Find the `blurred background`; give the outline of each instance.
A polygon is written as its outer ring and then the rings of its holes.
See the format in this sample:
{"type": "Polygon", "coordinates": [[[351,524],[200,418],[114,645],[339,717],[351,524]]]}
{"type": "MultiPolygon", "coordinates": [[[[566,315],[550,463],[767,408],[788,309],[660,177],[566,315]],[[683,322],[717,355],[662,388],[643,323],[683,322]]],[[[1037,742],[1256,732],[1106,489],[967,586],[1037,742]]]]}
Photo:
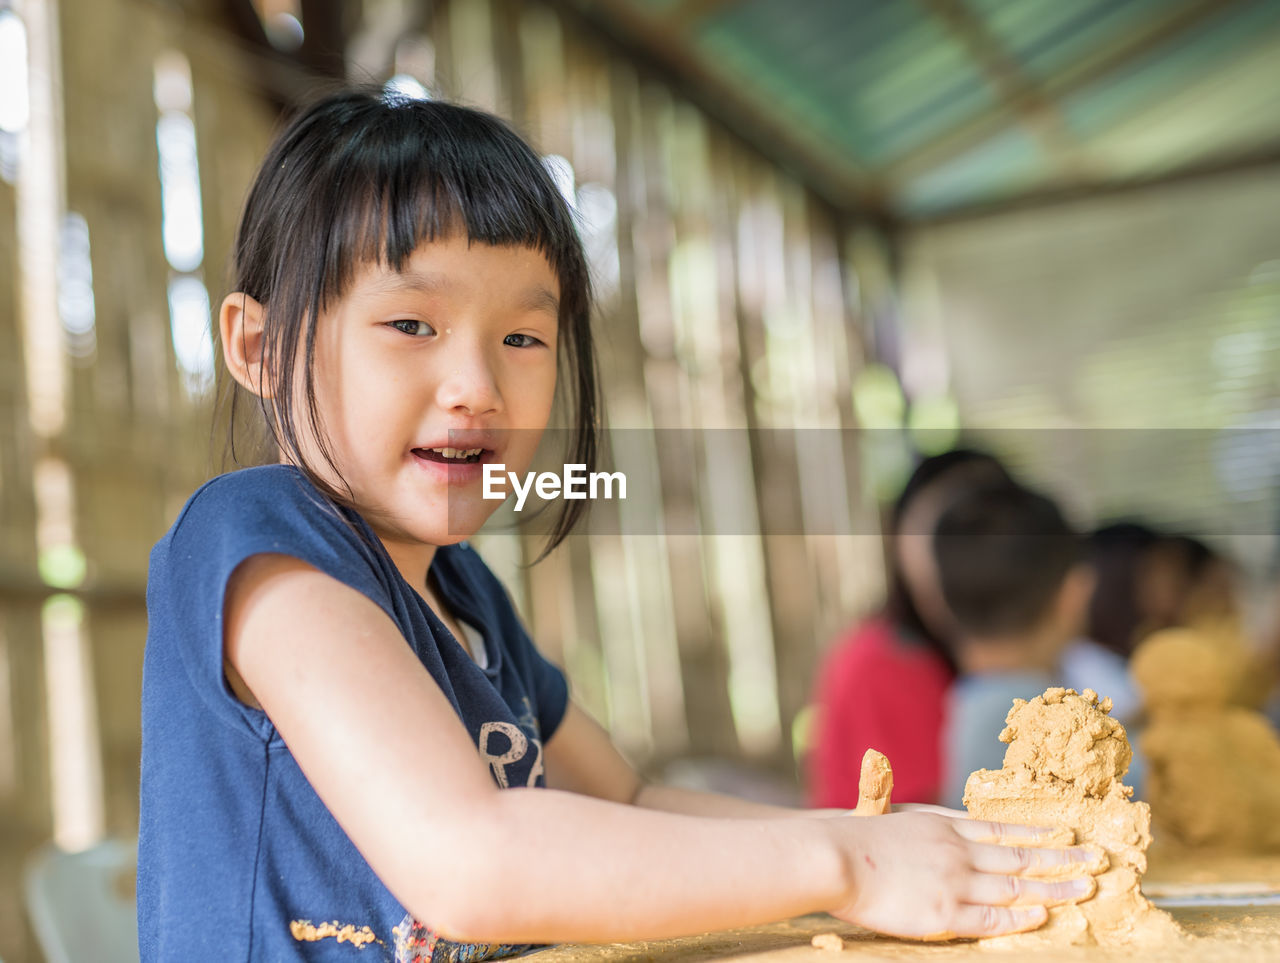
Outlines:
{"type": "Polygon", "coordinates": [[[688,485],[658,462],[665,534],[583,534],[531,569],[541,541],[501,531],[480,539],[545,651],[568,669],[576,695],[646,773],[798,801],[806,708],[823,652],[843,627],[878,604],[886,588],[880,517],[917,458],[967,440],[997,452],[1018,474],[1057,496],[1081,526],[1128,514],[1197,535],[1239,563],[1258,623],[1273,575],[1280,478],[1280,0],[256,0],[0,0],[0,958],[41,960],[22,902],[23,865],[50,838],[69,851],[136,834],[140,695],[148,553],[190,493],[222,465],[222,429],[215,427],[210,309],[226,294],[228,250],[246,189],[271,135],[290,108],[341,79],[383,83],[401,95],[452,98],[505,116],[540,150],[574,207],[594,271],[608,423],[619,428],[843,428],[826,447],[731,445],[705,467],[714,484],[688,485]],[[759,515],[758,532],[704,537],[693,534],[730,489],[759,515]],[[850,535],[804,524],[816,477],[838,490],[850,535]]]}

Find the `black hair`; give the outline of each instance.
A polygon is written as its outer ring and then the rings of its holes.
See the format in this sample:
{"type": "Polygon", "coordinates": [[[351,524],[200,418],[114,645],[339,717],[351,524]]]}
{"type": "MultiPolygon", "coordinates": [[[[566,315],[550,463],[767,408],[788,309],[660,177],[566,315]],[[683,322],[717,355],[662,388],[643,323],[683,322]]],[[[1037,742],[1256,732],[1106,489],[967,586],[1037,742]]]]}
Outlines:
{"type": "MultiPolygon", "coordinates": [[[[273,141],[249,193],[235,242],[233,291],[242,292],[264,305],[264,379],[272,385],[274,401],[260,403],[275,442],[323,493],[351,508],[351,493],[336,464],[318,412],[312,368],[317,317],[342,296],[360,265],[375,263],[400,271],[420,244],[462,233],[474,244],[529,246],[545,256],[558,278],[561,358],[573,375],[563,400],[570,410],[569,453],[572,462],[594,469],[599,445],[599,387],[589,322],[591,293],[587,262],[568,205],[535,151],[500,119],[480,111],[440,101],[396,98],[375,87],[354,87],[331,94],[302,110],[273,141]],[[346,492],[333,489],[304,461],[299,443],[300,422],[293,400],[299,344],[304,345],[303,366],[305,413],[321,455],[346,492]]],[[[586,501],[565,499],[541,558],[564,539],[585,509],[586,501]]],[[[235,387],[227,447],[235,460],[235,387]]]]}
{"type": "Polygon", "coordinates": [[[1087,555],[1097,577],[1096,586],[1088,610],[1088,635],[1092,640],[1116,653],[1128,657],[1136,640],[1135,636],[1145,617],[1138,607],[1138,585],[1139,571],[1148,555],[1161,541],[1163,536],[1147,524],[1135,519],[1125,519],[1112,522],[1098,528],[1087,537],[1087,555]]]}
{"type": "Polygon", "coordinates": [[[1083,559],[1082,542],[1052,499],[1021,486],[1008,484],[977,487],[964,492],[939,516],[932,542],[942,594],[962,634],[1001,637],[1033,629],[1046,617],[1070,570],[1083,559]]]}
{"type": "Polygon", "coordinates": [[[965,476],[984,483],[988,480],[1007,482],[1013,481],[1008,471],[994,454],[975,448],[963,447],[948,450],[921,460],[910,475],[893,506],[891,514],[891,525],[895,533],[899,530],[905,514],[915,497],[944,477],[962,469],[965,476]]]}
{"type": "MultiPolygon", "coordinates": [[[[1012,483],[1011,475],[995,455],[975,448],[962,447],[925,458],[916,467],[908,479],[891,509],[888,529],[893,538],[899,534],[906,512],[916,497],[935,485],[967,484],[971,482],[1012,483]]],[[[935,653],[954,671],[955,663],[948,640],[943,639],[936,630],[927,626],[912,597],[895,552],[891,550],[887,561],[888,586],[885,613],[893,623],[935,653]]]]}
{"type": "Polygon", "coordinates": [[[1193,581],[1200,579],[1215,561],[1224,560],[1221,555],[1201,539],[1185,533],[1178,533],[1165,537],[1164,542],[1178,551],[1189,579],[1193,581]]]}

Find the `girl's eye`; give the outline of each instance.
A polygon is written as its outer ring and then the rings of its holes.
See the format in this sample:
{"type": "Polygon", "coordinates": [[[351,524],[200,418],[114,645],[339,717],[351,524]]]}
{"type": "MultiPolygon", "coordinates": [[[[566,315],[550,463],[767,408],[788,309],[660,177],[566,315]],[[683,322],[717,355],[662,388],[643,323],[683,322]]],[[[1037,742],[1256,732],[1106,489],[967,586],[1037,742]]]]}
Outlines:
{"type": "Polygon", "coordinates": [[[404,333],[414,336],[423,336],[436,333],[430,325],[423,321],[405,319],[390,322],[391,326],[404,333]]]}
{"type": "Polygon", "coordinates": [[[514,347],[532,347],[543,343],[531,335],[523,334],[509,334],[504,339],[503,344],[514,347]]]}

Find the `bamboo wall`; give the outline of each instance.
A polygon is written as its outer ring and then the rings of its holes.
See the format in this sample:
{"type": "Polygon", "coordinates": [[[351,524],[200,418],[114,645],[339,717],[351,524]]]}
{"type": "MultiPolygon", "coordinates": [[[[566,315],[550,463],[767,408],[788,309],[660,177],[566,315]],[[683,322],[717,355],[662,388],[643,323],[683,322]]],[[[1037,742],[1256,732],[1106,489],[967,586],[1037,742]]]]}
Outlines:
{"type": "MultiPolygon", "coordinates": [[[[37,119],[60,166],[41,183],[51,192],[22,224],[20,190],[0,180],[0,901],[0,959],[38,959],[19,901],[20,863],[33,846],[57,834],[69,846],[136,832],[140,693],[147,555],[193,488],[217,469],[222,440],[212,430],[211,398],[184,381],[172,338],[157,152],[156,58],[174,50],[189,61],[204,224],[202,263],[189,274],[203,281],[215,306],[225,290],[225,259],[245,190],[276,119],[261,86],[260,62],[216,20],[221,4],[170,4],[140,0],[25,0],[28,29],[47,14],[53,114],[37,119]],[[89,337],[57,323],[57,235],[68,211],[81,215],[89,237],[94,324],[89,337]]],[[[870,287],[856,280],[885,270],[875,234],[845,226],[815,198],[588,30],[535,0],[469,0],[434,6],[417,33],[417,73],[434,91],[509,116],[543,153],[568,158],[597,278],[599,343],[610,425],[628,428],[852,427],[850,383],[866,352],[859,321],[870,287]]],[[[853,445],[821,462],[795,444],[766,446],[741,432],[726,451],[696,453],[707,477],[692,477],[666,455],[653,461],[667,534],[576,535],[543,564],[522,568],[542,546],[536,536],[484,535],[482,549],[507,580],[543,649],[567,666],[576,695],[641,767],[654,771],[680,756],[727,756],[791,773],[790,725],[808,697],[811,674],[824,641],[879,593],[879,549],[853,445]],[[860,538],[760,532],[804,531],[806,478],[835,477],[860,538]],[[757,519],[755,533],[698,538],[718,491],[734,491],[757,519]]],[[[384,79],[387,64],[356,67],[384,79]]]]}
{"type": "MultiPolygon", "coordinates": [[[[33,847],[57,835],[66,846],[84,845],[103,835],[136,836],[140,698],[148,552],[190,492],[212,472],[211,400],[185,390],[174,356],[166,288],[172,270],[164,255],[153,85],[155,59],[165,51],[181,51],[190,60],[202,178],[205,259],[197,271],[216,297],[223,287],[224,260],[246,185],[275,120],[227,33],[208,32],[161,3],[64,0],[54,4],[27,1],[21,9],[32,48],[41,46],[37,20],[52,18],[48,45],[31,56],[48,55],[58,78],[52,89],[59,118],[49,125],[61,167],[50,179],[54,202],[35,212],[45,223],[18,222],[18,184],[0,183],[0,632],[0,957],[11,962],[39,958],[19,897],[22,862],[33,847]],[[56,234],[66,213],[82,215],[90,241],[94,325],[88,343],[75,344],[60,324],[56,295],[42,281],[59,258],[56,234]],[[31,390],[30,372],[36,342],[52,340],[57,374],[31,390]],[[68,552],[85,560],[83,578],[55,571],[68,552]],[[41,432],[35,407],[61,412],[60,426],[41,432]],[[38,315],[20,302],[24,286],[41,288],[38,315]],[[20,265],[19,242],[31,252],[20,265]],[[21,276],[36,267],[35,283],[21,276]]],[[[33,114],[30,137],[36,140],[41,119],[33,114]]]]}

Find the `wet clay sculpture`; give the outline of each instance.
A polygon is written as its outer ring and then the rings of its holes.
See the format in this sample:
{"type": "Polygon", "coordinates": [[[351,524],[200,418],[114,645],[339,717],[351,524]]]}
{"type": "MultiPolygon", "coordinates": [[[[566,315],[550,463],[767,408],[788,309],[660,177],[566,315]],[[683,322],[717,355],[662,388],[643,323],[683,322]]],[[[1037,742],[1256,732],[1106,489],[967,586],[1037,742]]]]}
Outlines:
{"type": "Polygon", "coordinates": [[[1244,703],[1251,673],[1248,649],[1237,639],[1202,629],[1169,629],[1151,635],[1134,653],[1130,669],[1142,694],[1148,722],[1138,742],[1147,761],[1148,775],[1143,789],[1163,848],[1168,843],[1187,848],[1243,853],[1280,852],[1280,739],[1262,714],[1244,703]]]}
{"type": "Polygon", "coordinates": [[[1153,906],[1140,892],[1140,879],[1147,866],[1146,850],[1150,842],[1150,810],[1145,803],[1131,801],[1132,789],[1121,783],[1133,755],[1122,724],[1109,716],[1111,702],[1088,689],[1079,695],[1072,689],[1053,688],[1029,701],[1015,700],[999,738],[1008,745],[1002,769],[975,771],[967,781],[964,800],[971,817],[1026,825],[1063,826],[1074,831],[1077,843],[1102,849],[1109,867],[1097,877],[1097,894],[1083,902],[1050,907],[1048,922],[1039,930],[986,941],[1012,948],[1048,944],[1148,945],[1181,938],[1181,930],[1169,915],[1153,906]]]}

